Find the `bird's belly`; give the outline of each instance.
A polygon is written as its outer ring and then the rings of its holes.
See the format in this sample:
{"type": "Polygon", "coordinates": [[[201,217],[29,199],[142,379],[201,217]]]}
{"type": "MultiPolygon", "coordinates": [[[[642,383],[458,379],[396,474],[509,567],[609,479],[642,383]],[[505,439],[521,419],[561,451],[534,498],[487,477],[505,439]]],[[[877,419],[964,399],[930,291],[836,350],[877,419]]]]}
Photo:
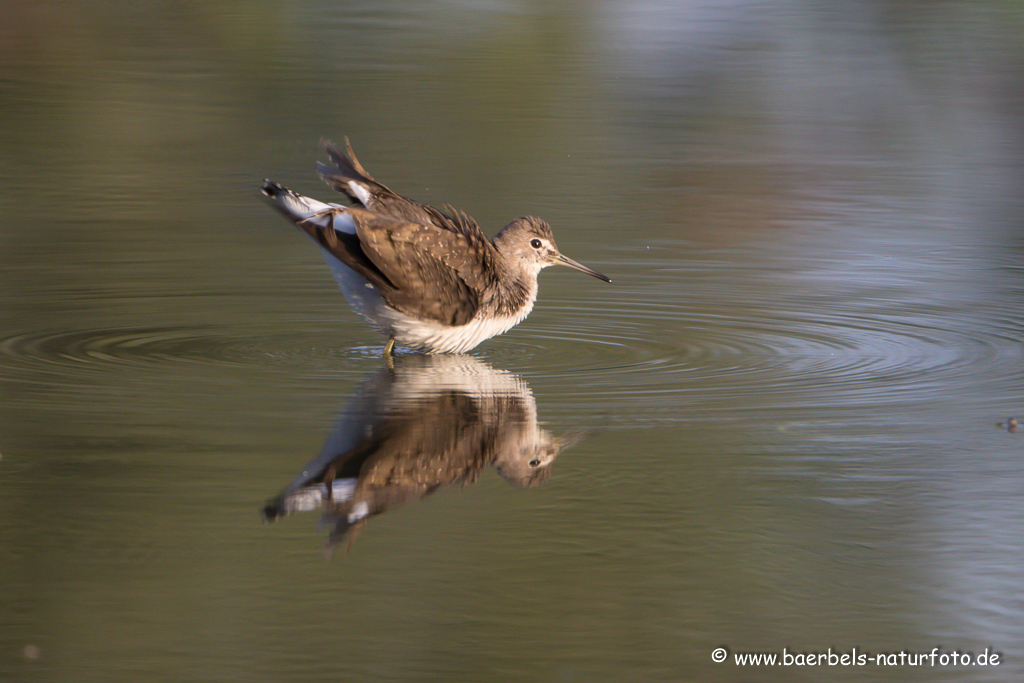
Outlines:
{"type": "Polygon", "coordinates": [[[387,312],[392,318],[392,328],[396,341],[400,345],[428,353],[464,353],[474,348],[482,342],[507,331],[524,319],[532,308],[532,304],[517,314],[507,316],[485,317],[478,315],[467,324],[459,326],[451,326],[433,321],[425,321],[412,318],[391,309],[387,312]]]}
{"type": "Polygon", "coordinates": [[[322,250],[323,255],[332,272],[333,277],[353,311],[365,320],[373,328],[384,335],[391,335],[390,322],[388,318],[389,308],[378,290],[364,278],[327,251],[322,250]]]}
{"type": "Polygon", "coordinates": [[[507,331],[527,317],[533,306],[533,297],[516,314],[488,317],[479,314],[463,326],[451,326],[435,321],[418,319],[404,314],[390,307],[377,289],[364,278],[328,252],[322,250],[325,259],[330,267],[334,278],[352,309],[374,329],[385,336],[393,336],[398,345],[427,353],[464,353],[474,348],[482,342],[507,331]]]}

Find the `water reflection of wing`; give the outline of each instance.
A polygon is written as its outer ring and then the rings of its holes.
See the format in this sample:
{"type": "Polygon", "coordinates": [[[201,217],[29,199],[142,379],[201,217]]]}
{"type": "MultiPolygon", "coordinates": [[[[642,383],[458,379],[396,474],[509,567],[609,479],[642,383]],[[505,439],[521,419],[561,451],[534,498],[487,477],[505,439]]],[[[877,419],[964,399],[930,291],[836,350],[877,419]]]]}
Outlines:
{"type": "Polygon", "coordinates": [[[367,380],[351,397],[320,452],[279,496],[265,504],[264,517],[269,520],[297,511],[326,507],[325,518],[335,526],[329,542],[336,543],[353,527],[408,500],[422,498],[445,485],[473,483],[488,465],[494,465],[506,480],[521,485],[533,485],[545,479],[558,452],[579,440],[579,434],[556,438],[538,426],[533,394],[521,379],[468,356],[406,356],[398,359],[392,371],[384,370],[367,380]]]}

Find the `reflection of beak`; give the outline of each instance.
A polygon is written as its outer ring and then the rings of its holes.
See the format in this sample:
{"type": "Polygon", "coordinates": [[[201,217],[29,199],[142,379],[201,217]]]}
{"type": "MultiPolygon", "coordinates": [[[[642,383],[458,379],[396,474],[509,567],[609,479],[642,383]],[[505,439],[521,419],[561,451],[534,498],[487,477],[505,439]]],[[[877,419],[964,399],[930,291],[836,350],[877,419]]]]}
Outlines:
{"type": "Polygon", "coordinates": [[[563,255],[559,254],[555,259],[558,264],[564,265],[597,278],[606,282],[611,282],[611,279],[602,274],[579,263],[563,255]]]}

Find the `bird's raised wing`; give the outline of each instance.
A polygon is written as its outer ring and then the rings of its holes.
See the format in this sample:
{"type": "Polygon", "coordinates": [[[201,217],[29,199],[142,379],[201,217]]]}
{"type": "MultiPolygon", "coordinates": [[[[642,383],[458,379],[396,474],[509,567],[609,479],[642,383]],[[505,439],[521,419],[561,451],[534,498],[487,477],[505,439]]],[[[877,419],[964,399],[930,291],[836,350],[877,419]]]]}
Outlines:
{"type": "Polygon", "coordinates": [[[456,326],[468,323],[480,308],[482,291],[498,276],[497,251],[484,236],[449,231],[432,224],[402,221],[360,209],[336,209],[350,217],[356,233],[333,229],[334,221],[307,221],[300,224],[321,246],[369,281],[393,308],[412,317],[456,326]]]}
{"type": "Polygon", "coordinates": [[[447,205],[440,209],[402,196],[376,180],[366,171],[356,157],[347,137],[345,141],[346,152],[342,153],[330,141],[322,140],[321,145],[333,163],[317,162],[318,174],[330,187],[344,194],[364,208],[387,217],[409,222],[433,225],[448,231],[466,234],[477,233],[483,236],[478,225],[471,217],[447,205]]]}

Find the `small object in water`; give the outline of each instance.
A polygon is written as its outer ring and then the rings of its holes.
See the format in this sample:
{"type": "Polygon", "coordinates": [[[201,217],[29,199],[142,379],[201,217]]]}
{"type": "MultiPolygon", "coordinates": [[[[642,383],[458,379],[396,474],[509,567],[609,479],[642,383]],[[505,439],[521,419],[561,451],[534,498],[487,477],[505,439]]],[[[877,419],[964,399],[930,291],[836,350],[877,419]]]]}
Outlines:
{"type": "Polygon", "coordinates": [[[1004,422],[997,423],[996,426],[1001,428],[1005,428],[1008,432],[1016,432],[1018,422],[1015,417],[1010,417],[1004,422]]]}

